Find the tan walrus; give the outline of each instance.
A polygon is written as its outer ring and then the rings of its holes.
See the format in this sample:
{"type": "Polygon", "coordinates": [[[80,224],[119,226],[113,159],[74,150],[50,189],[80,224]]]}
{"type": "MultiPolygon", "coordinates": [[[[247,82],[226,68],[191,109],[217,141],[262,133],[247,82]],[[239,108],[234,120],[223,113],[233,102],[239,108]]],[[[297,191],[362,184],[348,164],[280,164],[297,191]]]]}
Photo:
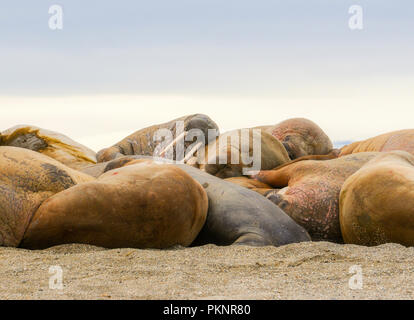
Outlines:
{"type": "Polygon", "coordinates": [[[82,182],[86,182],[94,180],[92,177],[72,169],[55,160],[44,155],[33,151],[22,148],[1,146],[0,152],[0,246],[7,246],[18,247],[27,228],[35,212],[44,201],[53,195],[82,182]]]}
{"type": "Polygon", "coordinates": [[[205,222],[208,208],[208,199],[203,187],[186,173],[174,165],[160,165],[152,163],[142,163],[108,171],[95,180],[74,186],[51,197],[44,202],[35,213],[28,227],[21,244],[22,248],[41,249],[56,245],[68,243],[82,243],[110,248],[126,247],[143,248],[166,248],[178,245],[189,246],[197,236],[205,222]]]}
{"type": "Polygon", "coordinates": [[[94,151],[76,142],[65,135],[33,126],[23,125],[19,125],[6,130],[1,133],[0,142],[0,146],[10,146],[24,148],[32,150],[41,153],[54,159],[73,169],[79,169],[96,163],[96,155],[94,151]]]}
{"type": "Polygon", "coordinates": [[[261,171],[255,178],[275,188],[280,188],[282,189],[267,193],[267,198],[276,204],[294,220],[308,231],[313,240],[328,240],[338,242],[342,242],[342,237],[339,224],[339,195],[342,185],[346,179],[360,168],[364,164],[377,155],[377,153],[362,153],[330,160],[319,161],[315,160],[306,160],[290,163],[274,170],[261,171]]]}
{"type": "Polygon", "coordinates": [[[163,156],[168,151],[165,149],[172,149],[174,160],[182,160],[182,158],[176,154],[176,144],[180,141],[184,141],[184,148],[189,148],[193,144],[193,140],[189,133],[193,129],[200,129],[204,136],[203,145],[208,145],[209,130],[214,130],[219,131],[217,124],[210,118],[206,115],[200,114],[193,114],[175,119],[169,122],[152,126],[139,130],[125,138],[113,146],[102,150],[97,153],[97,162],[106,162],[122,156],[129,155],[163,156]],[[171,133],[173,141],[170,145],[165,146],[164,150],[160,150],[160,154],[153,154],[162,143],[157,137],[157,133],[163,134],[163,130],[167,130],[171,133]],[[179,133],[180,129],[176,124],[183,122],[183,132],[179,133]]]}
{"type": "Polygon", "coordinates": [[[297,159],[297,158],[310,155],[325,155],[331,152],[333,148],[332,142],[322,129],[316,123],[304,118],[292,118],[281,122],[273,126],[267,126],[257,127],[272,135],[284,144],[291,160],[297,159]]]}
{"type": "Polygon", "coordinates": [[[394,151],[379,155],[366,164],[346,180],[341,190],[340,197],[340,225],[345,243],[372,246],[392,242],[408,246],[414,246],[414,156],[404,151],[394,151]]]}
{"type": "Polygon", "coordinates": [[[340,156],[361,152],[384,152],[398,150],[402,150],[414,154],[414,129],[406,129],[404,130],[394,131],[361,141],[358,141],[345,146],[340,150],[340,156]]]}
{"type": "Polygon", "coordinates": [[[199,168],[204,171],[220,178],[241,177],[249,170],[257,171],[261,170],[272,169],[290,160],[287,152],[282,143],[270,134],[258,129],[240,129],[227,132],[216,138],[216,140],[208,144],[204,152],[204,156],[198,155],[200,163],[199,168]]]}
{"type": "Polygon", "coordinates": [[[257,180],[246,177],[230,177],[232,178],[227,178],[223,180],[233,183],[251,190],[256,192],[264,196],[268,194],[269,192],[275,190],[270,186],[257,180]]]}

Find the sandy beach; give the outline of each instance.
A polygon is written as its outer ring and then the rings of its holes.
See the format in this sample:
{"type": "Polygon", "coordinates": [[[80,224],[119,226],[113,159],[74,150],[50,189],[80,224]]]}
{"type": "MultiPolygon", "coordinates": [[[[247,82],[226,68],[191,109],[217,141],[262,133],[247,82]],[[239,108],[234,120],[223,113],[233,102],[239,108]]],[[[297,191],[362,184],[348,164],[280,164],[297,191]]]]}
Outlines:
{"type": "Polygon", "coordinates": [[[370,248],[352,245],[342,245],[325,242],[310,242],[276,247],[257,247],[237,246],[219,247],[212,245],[193,248],[178,248],[167,250],[107,249],[84,245],[63,245],[40,251],[34,251],[12,248],[0,248],[0,299],[7,299],[412,299],[414,295],[414,248],[407,248],[393,243],[370,248]],[[50,266],[59,266],[63,272],[63,289],[49,288],[50,266]],[[349,280],[354,274],[349,273],[349,268],[354,265],[361,265],[363,284],[362,289],[349,289],[349,280]]]}

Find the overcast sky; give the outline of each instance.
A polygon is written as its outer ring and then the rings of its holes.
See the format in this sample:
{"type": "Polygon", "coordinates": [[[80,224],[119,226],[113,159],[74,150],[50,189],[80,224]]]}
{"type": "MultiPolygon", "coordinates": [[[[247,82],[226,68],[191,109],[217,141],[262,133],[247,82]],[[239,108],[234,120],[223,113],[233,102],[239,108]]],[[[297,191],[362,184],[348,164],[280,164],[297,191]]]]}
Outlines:
{"type": "Polygon", "coordinates": [[[318,123],[333,140],[352,140],[365,138],[387,131],[413,127],[414,103],[414,2],[409,0],[382,1],[300,0],[279,1],[275,0],[136,0],[100,1],[60,0],[5,0],[0,2],[0,130],[22,123],[31,124],[62,132],[96,150],[116,142],[128,134],[144,126],[162,122],[190,113],[205,113],[215,120],[223,130],[276,123],[290,117],[306,117],[318,123]],[[49,6],[55,4],[63,6],[63,30],[49,30],[49,6]],[[355,3],[363,7],[363,30],[350,30],[348,8],[355,3]]]}

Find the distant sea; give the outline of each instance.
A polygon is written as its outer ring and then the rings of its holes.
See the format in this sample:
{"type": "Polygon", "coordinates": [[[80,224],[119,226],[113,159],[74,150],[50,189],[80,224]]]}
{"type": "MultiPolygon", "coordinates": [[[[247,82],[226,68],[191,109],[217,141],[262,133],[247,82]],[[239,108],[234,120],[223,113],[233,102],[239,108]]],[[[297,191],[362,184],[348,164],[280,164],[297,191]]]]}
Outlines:
{"type": "Polygon", "coordinates": [[[342,147],[351,143],[355,141],[347,140],[341,140],[339,141],[335,141],[333,142],[334,148],[342,148],[342,147]]]}

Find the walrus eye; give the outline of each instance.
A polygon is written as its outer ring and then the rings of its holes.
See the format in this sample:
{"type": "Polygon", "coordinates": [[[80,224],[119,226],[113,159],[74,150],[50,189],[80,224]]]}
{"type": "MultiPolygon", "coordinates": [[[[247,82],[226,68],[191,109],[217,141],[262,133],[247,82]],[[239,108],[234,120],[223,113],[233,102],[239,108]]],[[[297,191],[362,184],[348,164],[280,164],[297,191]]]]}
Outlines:
{"type": "Polygon", "coordinates": [[[289,203],[285,200],[281,201],[278,205],[282,210],[286,208],[287,207],[289,203]]]}

